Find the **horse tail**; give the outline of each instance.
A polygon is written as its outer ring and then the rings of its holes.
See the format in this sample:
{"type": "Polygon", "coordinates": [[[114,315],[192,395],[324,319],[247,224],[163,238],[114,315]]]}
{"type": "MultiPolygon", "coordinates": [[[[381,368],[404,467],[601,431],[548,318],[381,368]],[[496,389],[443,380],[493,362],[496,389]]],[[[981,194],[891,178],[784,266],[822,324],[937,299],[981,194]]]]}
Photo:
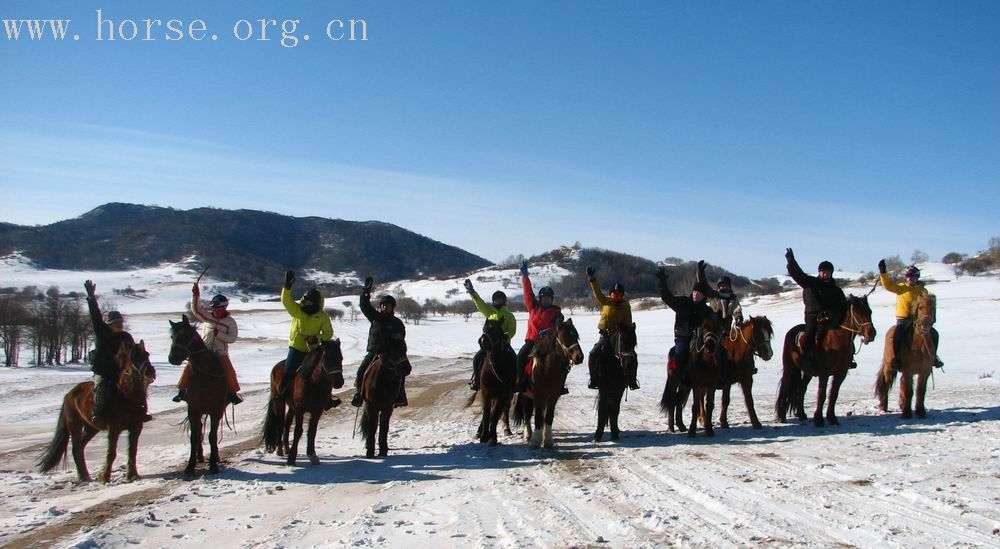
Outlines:
{"type": "Polygon", "coordinates": [[[473,392],[473,393],[467,401],[465,405],[466,408],[471,406],[475,401],[479,393],[479,389],[473,392]]]}
{"type": "Polygon", "coordinates": [[[796,402],[800,388],[801,376],[797,366],[792,357],[792,351],[798,333],[798,329],[792,329],[786,335],[783,350],[782,362],[783,366],[775,407],[775,413],[778,418],[785,418],[796,402]]]}
{"type": "Polygon", "coordinates": [[[514,405],[513,425],[515,428],[519,428],[526,422],[527,416],[525,412],[526,403],[521,401],[525,400],[519,392],[514,399],[514,405]]]}
{"type": "Polygon", "coordinates": [[[896,379],[897,371],[890,368],[880,368],[877,374],[875,382],[874,390],[876,398],[880,398],[891,390],[896,379]]]}
{"type": "Polygon", "coordinates": [[[52,440],[46,449],[37,459],[36,464],[42,473],[49,472],[62,462],[65,457],[70,437],[69,431],[66,426],[65,413],[66,405],[64,403],[60,410],[54,435],[52,440]]]}
{"type": "Polygon", "coordinates": [[[280,445],[284,427],[282,419],[277,412],[273,393],[267,404],[267,408],[262,430],[261,439],[265,446],[266,453],[274,452],[280,445]]]}
{"type": "MultiPolygon", "coordinates": [[[[362,438],[366,440],[369,435],[369,428],[370,416],[374,407],[372,403],[365,402],[362,409],[361,419],[358,428],[362,438]]],[[[377,430],[377,425],[375,427],[377,430]]]]}
{"type": "Polygon", "coordinates": [[[677,386],[672,385],[668,376],[659,404],[660,413],[668,414],[673,410],[676,404],[677,394],[677,386]]]}

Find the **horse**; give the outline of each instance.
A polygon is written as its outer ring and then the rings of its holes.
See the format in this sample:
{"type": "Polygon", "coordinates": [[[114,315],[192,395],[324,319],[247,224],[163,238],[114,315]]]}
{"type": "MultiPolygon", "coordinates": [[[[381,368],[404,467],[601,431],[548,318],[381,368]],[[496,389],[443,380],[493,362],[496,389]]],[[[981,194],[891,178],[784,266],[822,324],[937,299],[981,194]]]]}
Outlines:
{"type": "Polygon", "coordinates": [[[396,362],[382,354],[378,354],[371,362],[362,381],[361,387],[364,404],[359,428],[365,440],[367,458],[375,458],[375,438],[378,433],[379,457],[387,457],[389,448],[387,440],[389,424],[401,385],[403,376],[409,375],[410,366],[403,356],[396,362]]]}
{"type": "Polygon", "coordinates": [[[270,377],[270,395],[261,436],[266,452],[277,452],[277,456],[286,456],[287,465],[295,465],[299,443],[303,432],[304,417],[307,412],[310,416],[307,438],[307,455],[312,465],[320,463],[315,451],[315,440],[319,421],[331,398],[333,389],[344,387],[343,356],[339,338],[321,343],[307,354],[293,380],[289,398],[281,397],[280,392],[285,360],[278,362],[272,369],[270,377]],[[295,424],[294,437],[289,446],[289,434],[293,420],[295,424]],[[286,413],[286,405],[290,413],[286,413]]]}
{"type": "Polygon", "coordinates": [[[143,426],[143,417],[146,412],[147,387],[155,378],[155,371],[150,362],[143,340],[132,347],[123,341],[115,355],[115,360],[119,373],[108,402],[104,419],[96,424],[92,419],[95,385],[93,381],[79,383],[65,395],[52,441],[36,462],[40,472],[49,472],[62,462],[70,443],[79,481],[88,483],[91,479],[85,460],[85,447],[97,433],[104,430],[108,430],[108,445],[105,466],[97,479],[102,483],[108,483],[117,453],[118,438],[122,431],[128,431],[128,460],[126,480],[130,482],[140,478],[136,466],[138,442],[143,426]]]}
{"type": "MultiPolygon", "coordinates": [[[[499,420],[507,415],[513,397],[516,380],[516,357],[508,351],[501,320],[487,320],[483,329],[483,334],[479,340],[480,347],[487,352],[480,366],[479,376],[482,394],[482,415],[477,434],[478,441],[494,446],[498,445],[497,430],[499,420]]],[[[466,405],[471,405],[477,397],[478,392],[472,395],[466,405]]]]}
{"type": "MultiPolygon", "coordinates": [[[[917,298],[916,303],[916,320],[908,342],[901,342],[899,360],[900,368],[898,372],[892,368],[893,350],[893,339],[896,335],[896,326],[890,327],[885,339],[884,355],[881,368],[876,377],[875,393],[879,400],[879,407],[882,412],[887,412],[888,394],[898,373],[902,374],[900,383],[899,402],[902,418],[909,419],[915,413],[918,418],[927,417],[924,403],[927,379],[931,374],[935,360],[936,352],[932,329],[936,318],[936,297],[929,294],[917,298]],[[916,393],[917,400],[915,410],[911,409],[914,393],[913,376],[917,376],[916,393]]],[[[897,335],[904,338],[905,333],[897,335]]]]}
{"type": "Polygon", "coordinates": [[[668,353],[666,382],[659,405],[660,411],[666,414],[668,419],[668,429],[672,434],[676,430],[686,433],[688,429],[683,420],[683,411],[691,392],[691,388],[682,381],[682,376],[678,369],[675,354],[675,349],[671,348],[668,353]]]}
{"type": "Polygon", "coordinates": [[[747,409],[753,429],[761,429],[762,426],[756,414],[752,395],[753,375],[756,371],[754,363],[754,355],[758,356],[765,361],[769,361],[773,355],[771,343],[773,336],[773,329],[770,321],[765,317],[750,316],[748,321],[739,326],[733,325],[728,336],[723,338],[722,347],[726,354],[727,368],[723,371],[722,388],[722,403],[720,413],[720,427],[724,429],[728,428],[728,411],[732,383],[740,383],[747,409]]]}
{"type": "Polygon", "coordinates": [[[515,401],[514,422],[515,426],[525,425],[525,440],[537,447],[553,448],[552,428],[555,407],[572,365],[582,364],[584,353],[580,346],[578,333],[571,319],[567,321],[558,321],[556,327],[540,338],[533,351],[533,366],[530,373],[531,387],[528,391],[520,393],[515,401]],[[533,412],[535,428],[533,432],[530,423],[533,412]]]}
{"type": "Polygon", "coordinates": [[[621,405],[621,401],[627,386],[625,373],[626,368],[637,369],[637,357],[635,349],[637,345],[636,326],[633,322],[631,326],[608,330],[606,347],[593,359],[597,361],[597,378],[596,382],[598,386],[597,407],[598,412],[597,427],[594,437],[594,442],[601,442],[606,427],[610,427],[610,440],[617,440],[621,437],[618,422],[621,405]]]}
{"type": "Polygon", "coordinates": [[[190,433],[190,451],[189,460],[184,472],[185,477],[191,477],[195,471],[196,462],[204,461],[202,445],[203,433],[203,417],[208,416],[210,423],[208,435],[210,445],[209,474],[218,474],[220,458],[218,448],[219,427],[228,403],[228,387],[222,365],[215,353],[208,348],[186,315],[182,315],[182,320],[178,322],[169,321],[170,325],[171,348],[168,357],[168,363],[179,366],[186,360],[191,363],[192,377],[186,394],[187,410],[187,420],[190,433]]]}
{"type": "Polygon", "coordinates": [[[818,377],[817,405],[813,418],[816,427],[823,427],[825,422],[831,425],[840,425],[834,411],[840,388],[852,364],[855,336],[860,335],[864,345],[874,340],[876,331],[872,323],[872,312],[866,297],[850,295],[841,314],[842,323],[828,329],[822,341],[818,343],[814,361],[804,366],[800,364],[802,354],[797,341],[804,328],[803,323],[790,329],[785,336],[783,352],[783,369],[775,409],[778,420],[785,423],[788,411],[793,411],[799,420],[804,421],[808,419],[804,409],[804,395],[812,376],[818,377]],[[830,377],[834,378],[829,390],[829,400],[824,423],[823,408],[826,399],[827,385],[830,377]]]}

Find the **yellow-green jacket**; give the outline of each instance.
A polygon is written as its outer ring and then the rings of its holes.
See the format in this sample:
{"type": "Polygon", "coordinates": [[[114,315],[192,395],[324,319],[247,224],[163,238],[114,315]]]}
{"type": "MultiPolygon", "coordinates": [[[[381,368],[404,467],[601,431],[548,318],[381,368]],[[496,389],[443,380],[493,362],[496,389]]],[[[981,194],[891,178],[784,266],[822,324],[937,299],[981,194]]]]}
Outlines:
{"type": "Polygon", "coordinates": [[[483,301],[479,295],[473,291],[470,295],[478,311],[485,316],[487,320],[498,320],[502,321],[502,326],[505,337],[508,343],[512,340],[516,332],[516,321],[513,313],[505,307],[499,309],[483,301]]]}
{"type": "Polygon", "coordinates": [[[310,336],[315,336],[321,341],[330,341],[334,335],[330,318],[323,309],[324,299],[320,296],[319,312],[308,316],[301,310],[301,305],[293,300],[289,289],[283,288],[281,292],[281,302],[285,309],[292,318],[288,346],[307,353],[310,349],[305,339],[310,336]]]}
{"type": "Polygon", "coordinates": [[[609,297],[604,295],[596,281],[590,281],[589,283],[596,301],[602,306],[601,315],[598,326],[599,330],[611,329],[626,326],[631,326],[632,322],[631,307],[627,299],[617,304],[609,297]]]}
{"type": "Polygon", "coordinates": [[[915,314],[916,301],[918,297],[929,294],[927,290],[922,284],[911,286],[905,283],[899,284],[893,283],[887,274],[880,274],[880,280],[885,289],[896,294],[897,294],[896,307],[895,313],[897,318],[908,318],[915,314]]]}

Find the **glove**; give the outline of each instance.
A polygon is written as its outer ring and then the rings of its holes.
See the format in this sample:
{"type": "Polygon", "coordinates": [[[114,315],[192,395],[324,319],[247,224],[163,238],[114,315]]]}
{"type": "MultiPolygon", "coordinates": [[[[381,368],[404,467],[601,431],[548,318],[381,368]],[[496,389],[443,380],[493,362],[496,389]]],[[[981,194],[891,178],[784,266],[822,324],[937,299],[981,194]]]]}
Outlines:
{"type": "Polygon", "coordinates": [[[520,274],[523,276],[528,276],[528,262],[524,260],[521,264],[520,269],[520,274]]]}
{"type": "Polygon", "coordinates": [[[659,267],[656,272],[656,276],[657,278],[661,283],[665,283],[668,278],[665,267],[659,267]]]}
{"type": "Polygon", "coordinates": [[[794,260],[794,256],[793,252],[791,248],[786,248],[786,250],[785,257],[787,261],[792,261],[794,260]]]}
{"type": "Polygon", "coordinates": [[[369,276],[365,279],[364,288],[364,292],[369,294],[373,291],[374,283],[373,278],[369,276]]]}
{"type": "Polygon", "coordinates": [[[96,285],[90,280],[86,280],[84,284],[88,297],[94,297],[96,288],[96,285]]]}
{"type": "Polygon", "coordinates": [[[474,291],[472,282],[468,279],[465,279],[463,285],[467,292],[471,293],[474,291]]]}
{"type": "Polygon", "coordinates": [[[697,264],[699,271],[704,271],[706,264],[707,263],[703,260],[699,260],[697,264]]]}
{"type": "Polygon", "coordinates": [[[586,269],[586,273],[588,278],[588,280],[593,281],[597,280],[596,279],[595,275],[596,271],[592,266],[588,266],[586,269]]]}
{"type": "Polygon", "coordinates": [[[285,276],[284,287],[286,289],[291,289],[293,284],[294,284],[295,278],[294,272],[289,270],[285,272],[285,276]]]}
{"type": "Polygon", "coordinates": [[[886,274],[887,270],[886,261],[883,259],[879,261],[878,265],[879,273],[882,274],[886,274]]]}

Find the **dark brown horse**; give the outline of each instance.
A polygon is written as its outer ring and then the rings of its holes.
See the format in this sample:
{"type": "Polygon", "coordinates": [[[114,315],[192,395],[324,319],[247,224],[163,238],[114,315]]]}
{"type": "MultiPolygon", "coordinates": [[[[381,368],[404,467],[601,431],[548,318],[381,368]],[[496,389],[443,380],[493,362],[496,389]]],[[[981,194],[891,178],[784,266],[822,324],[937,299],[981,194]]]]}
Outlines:
{"type": "Polygon", "coordinates": [[[531,388],[527,391],[520,393],[516,399],[514,421],[515,427],[524,424],[525,430],[525,439],[533,445],[548,448],[553,448],[552,426],[554,419],[554,411],[572,364],[577,365],[583,362],[584,354],[579,343],[579,335],[571,320],[558,322],[556,328],[539,339],[533,351],[533,365],[531,375],[531,388]],[[534,413],[534,432],[529,424],[534,413]]]}
{"type": "Polygon", "coordinates": [[[822,427],[826,421],[831,425],[840,425],[834,411],[840,388],[853,361],[855,335],[861,335],[863,345],[869,343],[877,336],[871,318],[872,313],[866,297],[858,297],[850,295],[841,316],[841,324],[830,327],[817,347],[814,360],[803,367],[800,363],[802,354],[798,342],[798,337],[805,327],[802,323],[789,330],[785,337],[783,353],[783,369],[775,409],[778,420],[784,422],[789,411],[793,411],[799,420],[804,421],[808,419],[804,409],[804,396],[812,376],[818,377],[817,405],[813,418],[816,427],[822,427]],[[829,399],[824,423],[823,409],[827,396],[827,385],[831,376],[833,380],[829,390],[829,399]]]}
{"type": "Polygon", "coordinates": [[[380,353],[373,360],[367,369],[361,386],[364,402],[360,426],[360,431],[365,440],[367,458],[375,458],[375,439],[378,434],[379,457],[388,456],[388,431],[390,419],[401,387],[402,377],[409,374],[409,364],[403,356],[397,363],[380,353]]]}
{"type": "Polygon", "coordinates": [[[893,339],[896,335],[896,326],[891,327],[886,335],[883,362],[876,378],[875,392],[879,400],[880,411],[886,412],[888,407],[888,395],[897,375],[901,374],[899,397],[899,404],[902,419],[910,419],[914,414],[920,418],[926,417],[925,398],[928,378],[931,374],[935,362],[936,352],[932,328],[936,318],[936,297],[928,294],[916,299],[916,319],[908,342],[902,342],[899,358],[900,371],[892,369],[893,349],[893,339]],[[913,407],[914,387],[913,376],[917,376],[915,411],[913,407]]]}
{"type": "Polygon", "coordinates": [[[102,422],[94,423],[92,419],[95,383],[91,381],[78,384],[65,395],[52,442],[38,459],[37,464],[41,472],[47,472],[55,468],[64,458],[70,442],[79,481],[86,482],[91,480],[85,460],[85,446],[101,430],[108,430],[108,443],[107,456],[104,469],[98,476],[98,480],[103,483],[109,482],[114,461],[116,457],[118,438],[122,431],[128,431],[129,454],[126,479],[130,482],[139,478],[136,466],[138,440],[143,427],[143,417],[146,412],[147,387],[155,378],[155,371],[149,361],[144,342],[140,341],[138,345],[131,347],[123,343],[114,357],[119,373],[102,422]]]}
{"type": "Polygon", "coordinates": [[[598,386],[597,409],[597,426],[594,438],[595,442],[601,442],[606,427],[610,427],[610,440],[617,440],[621,437],[618,422],[622,400],[627,384],[625,373],[626,368],[637,369],[637,349],[636,324],[620,329],[608,330],[608,343],[603,351],[596,356],[598,377],[596,381],[598,386]]]}
{"type": "Polygon", "coordinates": [[[277,451],[278,456],[287,456],[287,464],[295,465],[298,447],[303,431],[304,416],[308,413],[310,417],[307,438],[307,456],[313,465],[320,463],[315,451],[315,441],[318,424],[331,399],[333,389],[344,387],[343,356],[339,338],[322,343],[307,354],[293,380],[289,399],[281,398],[280,391],[285,362],[281,361],[272,368],[269,400],[261,437],[267,452],[277,451]],[[289,445],[289,434],[293,420],[295,424],[293,441],[289,445]]]}
{"type": "Polygon", "coordinates": [[[719,386],[725,362],[725,356],[720,351],[719,321],[715,315],[710,315],[703,319],[692,335],[687,366],[683,374],[680,368],[668,368],[668,377],[660,403],[660,410],[668,414],[668,427],[672,432],[675,423],[692,438],[696,436],[697,422],[700,416],[706,436],[715,436],[711,418],[714,408],[715,392],[719,386]],[[686,429],[682,420],[683,407],[692,391],[694,395],[691,411],[691,425],[686,429]]]}
{"type": "Polygon", "coordinates": [[[218,473],[220,460],[218,448],[219,429],[228,401],[228,388],[223,367],[215,353],[208,348],[194,326],[190,324],[188,317],[183,314],[181,322],[170,322],[171,349],[167,359],[172,365],[180,366],[186,360],[190,362],[192,374],[189,387],[186,394],[188,427],[190,431],[190,455],[184,474],[189,477],[194,474],[196,463],[204,460],[202,447],[203,431],[203,418],[208,417],[210,423],[208,433],[210,447],[209,472],[213,474],[218,473]]]}
{"type": "Polygon", "coordinates": [[[724,429],[728,428],[728,411],[732,383],[740,383],[752,427],[759,430],[762,426],[755,411],[752,393],[753,376],[756,371],[754,356],[758,356],[768,362],[773,356],[771,342],[773,335],[773,329],[770,321],[765,317],[756,317],[750,316],[749,320],[740,326],[733,325],[727,337],[723,337],[722,346],[726,355],[726,368],[723,373],[722,384],[722,403],[720,413],[720,426],[724,429]]]}
{"type": "MultiPolygon", "coordinates": [[[[481,385],[482,415],[477,435],[481,443],[486,443],[495,447],[498,443],[497,427],[499,422],[508,412],[513,397],[516,380],[516,356],[508,350],[501,320],[487,320],[484,326],[482,335],[479,340],[479,346],[487,352],[480,367],[479,377],[481,385]]],[[[472,405],[478,393],[474,393],[467,404],[472,405]]]]}

